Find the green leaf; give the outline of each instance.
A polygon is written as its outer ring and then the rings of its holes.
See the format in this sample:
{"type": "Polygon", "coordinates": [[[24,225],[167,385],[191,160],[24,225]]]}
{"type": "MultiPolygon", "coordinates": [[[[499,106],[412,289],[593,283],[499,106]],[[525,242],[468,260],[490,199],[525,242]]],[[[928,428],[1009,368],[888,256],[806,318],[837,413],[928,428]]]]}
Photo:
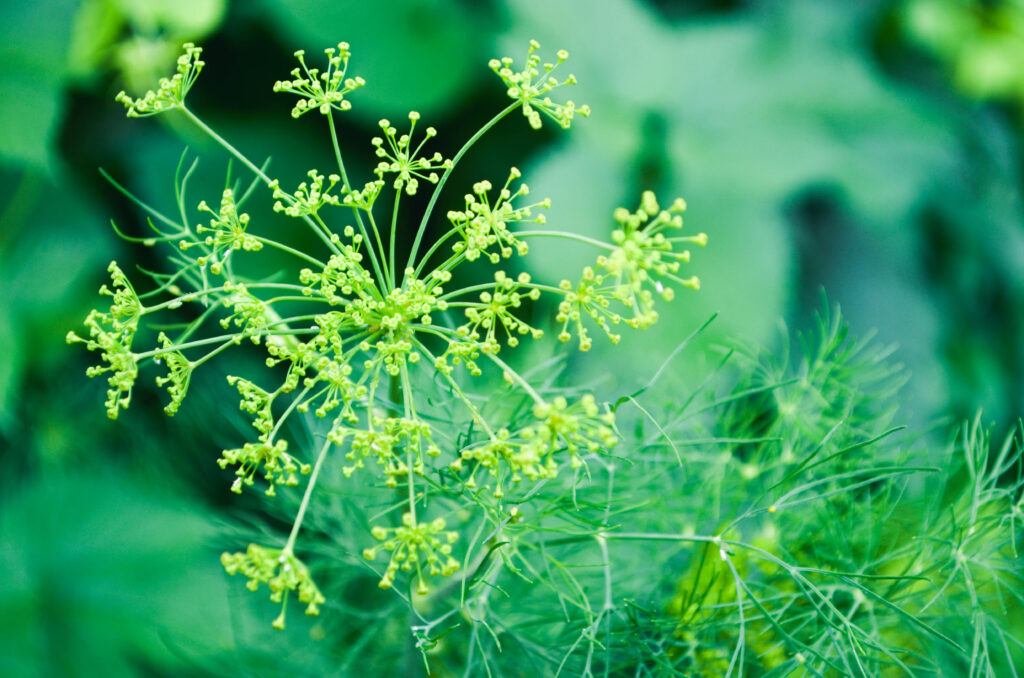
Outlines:
{"type": "Polygon", "coordinates": [[[161,31],[175,35],[193,38],[201,37],[216,28],[220,23],[226,11],[226,0],[111,0],[120,10],[138,32],[152,36],[161,31]]]}
{"type": "Polygon", "coordinates": [[[52,158],[54,138],[63,110],[61,85],[67,69],[66,48],[70,35],[74,3],[70,0],[43,0],[30,3],[6,3],[0,7],[0,98],[4,103],[0,108],[0,162],[23,163],[51,172],[54,163],[52,158]]]}

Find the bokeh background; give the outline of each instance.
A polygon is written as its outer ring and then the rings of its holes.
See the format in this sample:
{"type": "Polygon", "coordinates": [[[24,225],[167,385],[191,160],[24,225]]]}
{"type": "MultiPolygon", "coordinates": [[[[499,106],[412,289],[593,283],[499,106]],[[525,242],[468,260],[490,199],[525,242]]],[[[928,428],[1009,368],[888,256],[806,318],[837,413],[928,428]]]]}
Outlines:
{"type": "MultiPolygon", "coordinates": [[[[503,104],[504,92],[485,62],[505,54],[521,58],[530,37],[551,50],[567,48],[581,85],[570,95],[595,111],[570,132],[528,133],[523,118],[511,117],[466,161],[464,179],[503,178],[510,163],[521,167],[534,195],[553,197],[548,223],[586,234],[606,233],[615,206],[634,207],[643,188],[689,201],[688,228],[709,233],[712,244],[692,264],[705,289],[680,295],[652,333],[623,341],[651,362],[605,361],[597,349],[577,369],[614,385],[637,379],[715,311],[720,315],[701,337],[704,347],[737,339],[774,345],[781,324],[798,332],[823,303],[839,303],[857,335],[874,331],[910,369],[901,418],[923,428],[983,411],[1001,436],[1024,410],[1024,228],[1021,142],[1024,96],[1024,4],[1018,0],[585,0],[35,0],[3,2],[0,13],[0,676],[156,676],[231,675],[242,655],[253,675],[326,675],[316,637],[270,636],[267,613],[219,570],[219,538],[254,508],[235,501],[214,462],[237,398],[219,399],[220,380],[207,376],[175,421],[167,421],[150,377],[139,382],[131,410],[113,423],[103,416],[103,383],[83,376],[92,356],[63,342],[95,303],[111,258],[127,269],[161,267],[160,253],[120,242],[108,222],[138,234],[145,225],[141,213],[99,176],[99,167],[157,206],[171,203],[173,170],[185,145],[203,158],[197,185],[219,192],[227,162],[222,154],[173,116],[130,122],[112,98],[122,88],[139,95],[171,70],[182,41],[199,42],[208,65],[190,96],[191,107],[245,151],[260,159],[269,154],[279,175],[298,177],[330,156],[315,120],[291,121],[289,99],[271,94],[271,84],[292,69],[294,49],[318,50],[344,40],[352,45],[351,73],[367,77],[341,127],[358,175],[368,175],[376,120],[416,110],[441,131],[437,144],[448,156],[503,104]]],[[[538,247],[531,264],[537,276],[555,278],[586,263],[592,253],[567,249],[545,257],[538,247]]]]}

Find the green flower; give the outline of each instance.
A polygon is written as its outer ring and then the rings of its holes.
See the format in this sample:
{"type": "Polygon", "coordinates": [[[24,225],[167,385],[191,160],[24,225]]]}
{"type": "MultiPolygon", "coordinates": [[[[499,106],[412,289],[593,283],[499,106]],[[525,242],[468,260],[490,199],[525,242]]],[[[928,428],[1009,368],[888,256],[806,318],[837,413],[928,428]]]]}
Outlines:
{"type": "Polygon", "coordinates": [[[292,118],[298,118],[307,112],[316,110],[325,115],[332,109],[346,111],[351,108],[351,104],[344,96],[366,84],[362,77],[345,78],[350,56],[349,44],[341,41],[336,48],[328,48],[324,50],[328,58],[327,69],[321,73],[317,68],[309,69],[304,61],[304,50],[299,50],[294,53],[301,66],[291,70],[292,80],[274,82],[273,91],[291,93],[301,97],[291,111],[292,118]]]}
{"type": "Polygon", "coordinates": [[[181,240],[179,246],[184,251],[199,245],[205,246],[210,252],[197,258],[196,263],[201,267],[210,266],[210,271],[215,275],[220,275],[232,252],[239,250],[255,252],[260,250],[263,246],[259,240],[245,232],[250,219],[248,214],[238,212],[232,189],[224,189],[219,209],[215,213],[204,200],[199,203],[198,210],[208,213],[213,216],[208,226],[199,224],[196,229],[197,234],[208,234],[200,242],[181,240]]]}
{"type": "Polygon", "coordinates": [[[237,388],[242,398],[239,409],[254,416],[253,426],[260,432],[260,440],[265,442],[273,429],[274,421],[272,410],[272,405],[277,393],[270,393],[250,381],[237,376],[232,375],[227,377],[228,383],[237,388]]]}
{"type": "Polygon", "coordinates": [[[565,342],[570,341],[572,334],[569,329],[574,329],[579,339],[580,350],[587,351],[592,347],[592,340],[583,322],[584,317],[589,317],[600,327],[615,345],[620,341],[621,335],[611,332],[611,325],[621,323],[624,317],[610,308],[614,291],[600,286],[604,278],[596,274],[591,267],[585,267],[579,284],[574,288],[568,280],[561,281],[560,288],[565,294],[563,301],[559,304],[556,321],[562,323],[562,328],[558,336],[559,340],[565,342]]]}
{"type": "Polygon", "coordinates": [[[438,151],[429,157],[419,157],[424,144],[437,133],[435,128],[429,126],[425,131],[425,136],[414,149],[412,145],[412,138],[416,123],[421,115],[413,110],[408,116],[411,123],[409,133],[396,138],[397,130],[387,119],[380,120],[379,124],[384,133],[384,138],[374,137],[371,142],[376,149],[376,155],[383,159],[374,171],[380,179],[387,173],[397,174],[392,186],[398,191],[404,187],[407,195],[415,195],[421,178],[435,185],[440,180],[436,170],[447,170],[452,168],[452,161],[444,159],[438,151]]]}
{"type": "Polygon", "coordinates": [[[106,314],[96,310],[91,311],[83,323],[90,330],[87,340],[70,331],[66,337],[67,343],[84,343],[89,351],[99,350],[101,360],[107,366],[90,366],[85,373],[91,378],[109,372],[106,406],[108,415],[112,420],[117,418],[119,410],[129,406],[133,386],[138,374],[138,360],[131,348],[144,308],[128,279],[114,261],[107,267],[112,277],[112,289],[104,284],[100,289],[100,294],[112,297],[112,302],[106,314]]]}
{"type": "Polygon", "coordinates": [[[353,370],[349,363],[338,360],[333,360],[326,356],[319,356],[312,365],[315,374],[304,379],[304,386],[311,389],[319,385],[321,388],[310,398],[298,406],[300,411],[306,412],[314,402],[320,402],[314,412],[317,417],[324,417],[328,413],[341,405],[341,417],[351,423],[359,422],[353,406],[367,397],[368,391],[367,387],[350,379],[353,370]]]}
{"type": "Polygon", "coordinates": [[[339,427],[329,432],[329,439],[341,447],[351,438],[351,447],[345,458],[353,463],[342,468],[344,475],[349,478],[356,470],[364,468],[366,459],[372,459],[379,466],[386,477],[386,486],[396,487],[398,478],[411,472],[421,475],[425,472],[424,456],[437,457],[442,452],[431,440],[431,428],[421,420],[398,417],[372,417],[370,429],[339,427]],[[411,455],[413,465],[411,470],[406,461],[406,454],[411,455]]]}
{"type": "Polygon", "coordinates": [[[268,314],[269,310],[266,303],[249,292],[243,284],[227,282],[224,285],[225,295],[221,301],[222,305],[232,309],[232,313],[219,321],[222,328],[226,330],[232,325],[241,329],[239,339],[249,337],[254,344],[258,344],[262,335],[266,330],[270,321],[268,314]]]}
{"type": "Polygon", "coordinates": [[[378,179],[364,184],[364,188],[361,190],[344,189],[342,201],[344,205],[359,209],[367,212],[371,211],[376,200],[385,184],[383,180],[378,179]]]}
{"type": "Polygon", "coordinates": [[[464,311],[469,322],[457,329],[458,336],[473,342],[480,342],[480,350],[486,354],[496,354],[500,349],[500,343],[498,339],[498,331],[500,327],[509,346],[514,347],[518,345],[520,336],[530,334],[535,340],[543,335],[543,331],[532,327],[513,314],[520,308],[524,299],[537,300],[540,296],[540,289],[534,288],[522,294],[519,290],[530,283],[530,275],[523,272],[515,279],[509,277],[501,270],[495,274],[495,286],[493,291],[486,291],[480,294],[480,302],[471,305],[464,311]],[[484,336],[481,341],[481,330],[484,336]]]}
{"type": "Polygon", "coordinates": [[[556,397],[551,402],[535,405],[533,413],[538,422],[523,431],[522,436],[527,442],[524,447],[536,452],[539,458],[563,449],[569,452],[572,466],[576,468],[582,464],[581,453],[593,453],[613,447],[619,441],[614,429],[614,414],[609,411],[601,413],[593,396],[587,393],[579,401],[570,405],[564,397],[556,397]]]}
{"type": "Polygon", "coordinates": [[[453,470],[462,471],[465,462],[475,463],[465,484],[470,489],[477,487],[476,474],[482,468],[497,481],[494,497],[501,499],[504,495],[503,482],[520,483],[524,477],[532,481],[557,477],[559,465],[558,456],[564,452],[569,454],[571,467],[577,468],[583,465],[582,454],[606,451],[617,444],[618,438],[614,429],[614,414],[609,411],[601,412],[593,396],[588,394],[572,405],[563,397],[556,397],[552,401],[537,404],[532,411],[536,421],[514,435],[506,429],[501,429],[484,442],[468,446],[460,451],[460,458],[450,465],[453,470]]]}
{"type": "Polygon", "coordinates": [[[395,528],[374,526],[371,531],[372,536],[382,543],[362,551],[366,560],[374,560],[379,551],[391,552],[389,563],[379,583],[380,588],[390,588],[399,569],[406,571],[416,571],[417,593],[426,594],[429,590],[424,578],[424,564],[429,575],[449,576],[459,568],[459,563],[451,556],[452,544],[458,539],[458,532],[445,531],[446,523],[441,517],[429,522],[419,522],[408,512],[402,516],[402,525],[395,528]]]}
{"type": "Polygon", "coordinates": [[[563,128],[568,129],[576,112],[587,118],[590,112],[589,106],[584,105],[577,107],[571,99],[564,104],[555,103],[548,95],[552,90],[565,85],[576,85],[576,78],[571,74],[561,81],[552,75],[553,70],[568,58],[568,51],[560,50],[557,54],[557,63],[541,63],[541,57],[535,52],[541,47],[536,40],[531,40],[525,68],[518,72],[512,71],[513,58],[491,59],[489,66],[501,79],[506,86],[508,97],[521,102],[523,113],[532,128],[540,129],[542,125],[541,113],[553,120],[563,128]]]}
{"type": "Polygon", "coordinates": [[[261,583],[267,584],[271,592],[270,598],[273,602],[282,604],[282,611],[271,625],[279,631],[285,628],[285,615],[287,600],[287,594],[291,591],[296,591],[300,602],[306,604],[305,614],[314,616],[319,614],[319,607],[326,600],[313,581],[307,566],[289,551],[250,544],[245,553],[222,553],[221,562],[229,576],[240,573],[249,579],[246,585],[251,591],[256,591],[261,583]]]}
{"type": "Polygon", "coordinates": [[[445,352],[434,360],[434,367],[443,374],[450,375],[454,370],[453,366],[464,365],[472,376],[480,376],[483,372],[476,361],[481,355],[481,346],[479,342],[472,340],[468,341],[450,341],[445,352]]]}
{"type": "MultiPolygon", "coordinates": [[[[323,269],[319,273],[307,268],[300,271],[299,281],[308,288],[302,292],[307,296],[320,295],[333,305],[350,305],[355,298],[370,298],[379,297],[372,275],[362,264],[363,256],[359,250],[362,243],[362,236],[355,233],[353,227],[349,226],[344,229],[344,235],[352,242],[339,245],[340,252],[332,255],[323,269]]],[[[352,319],[362,324],[361,318],[352,319]]]]}
{"type": "Polygon", "coordinates": [[[523,440],[513,438],[510,432],[503,428],[496,432],[494,436],[482,443],[465,448],[460,453],[460,458],[450,465],[453,470],[460,471],[463,467],[463,462],[474,462],[475,464],[465,484],[470,489],[477,487],[476,475],[481,467],[496,480],[496,487],[493,493],[498,500],[504,496],[503,481],[507,480],[518,484],[525,477],[532,481],[557,477],[558,465],[553,454],[547,454],[539,447],[524,444],[523,440]],[[504,473],[504,469],[508,469],[509,473],[504,473]]]}
{"type": "Polygon", "coordinates": [[[298,485],[297,473],[308,474],[311,470],[310,465],[297,462],[287,451],[287,442],[281,439],[274,442],[245,443],[242,448],[224,450],[216,463],[224,470],[230,465],[237,466],[235,473],[237,477],[232,484],[231,491],[241,495],[243,485],[251,487],[254,483],[256,473],[262,469],[264,479],[269,484],[265,494],[272,497],[276,495],[275,485],[294,486],[298,485]]]}
{"type": "Polygon", "coordinates": [[[205,63],[199,57],[203,49],[191,43],[183,44],[184,53],[177,60],[177,73],[170,78],[161,78],[157,92],[150,90],[141,98],[132,98],[123,91],[116,95],[115,100],[124,104],[128,117],[144,117],[154,115],[183,106],[185,97],[195,82],[205,63]]]}
{"type": "Polygon", "coordinates": [[[329,183],[325,191],[324,186],[325,175],[319,175],[314,168],[307,173],[311,183],[301,182],[294,193],[287,193],[280,189],[277,179],[268,184],[272,190],[275,201],[273,208],[275,212],[282,212],[292,217],[301,217],[309,215],[314,215],[325,205],[340,205],[340,200],[338,196],[329,193],[340,182],[340,175],[332,174],[326,177],[329,183]]]}
{"type": "Polygon", "coordinates": [[[521,184],[514,194],[509,188],[511,182],[521,176],[519,170],[513,167],[504,186],[499,192],[497,200],[491,205],[487,194],[493,188],[489,181],[476,182],[473,186],[474,195],[466,194],[466,211],[450,211],[447,216],[452,225],[464,237],[452,247],[456,253],[465,252],[466,259],[472,261],[484,254],[496,265],[502,257],[509,258],[514,251],[523,257],[528,251],[527,244],[517,239],[508,228],[508,224],[518,222],[545,223],[545,216],[541,214],[533,215],[533,207],[550,208],[550,200],[516,208],[511,205],[512,201],[529,193],[527,184],[521,184]],[[495,246],[497,251],[488,251],[495,246]]]}
{"type": "MultiPolygon", "coordinates": [[[[172,350],[153,360],[158,364],[164,359],[167,363],[168,375],[164,377],[156,377],[156,384],[160,387],[167,386],[168,393],[171,397],[171,402],[163,409],[168,416],[174,416],[178,410],[187,393],[194,364],[179,351],[172,350]]],[[[170,348],[173,344],[162,331],[157,340],[166,348],[170,348]]]]}
{"type": "Polygon", "coordinates": [[[647,328],[658,320],[654,297],[655,292],[668,302],[674,298],[674,290],[663,283],[661,278],[695,290],[700,289],[700,280],[695,276],[685,279],[677,275],[682,263],[689,263],[691,254],[689,250],[675,251],[676,244],[689,243],[704,246],[707,242],[707,234],[667,237],[662,231],[682,228],[683,222],[681,214],[687,206],[680,197],[666,210],[661,210],[653,193],[645,191],[639,208],[634,214],[621,207],[614,211],[614,218],[619,227],[612,232],[613,245],[610,254],[597,257],[598,271],[591,267],[586,267],[579,283],[575,286],[565,279],[559,284],[565,295],[555,319],[563,325],[558,339],[568,342],[574,329],[579,338],[581,351],[589,350],[593,343],[583,322],[585,317],[592,319],[615,344],[622,336],[612,332],[611,326],[621,323],[635,329],[647,328]],[[612,307],[613,301],[631,311],[626,315],[612,307]]]}
{"type": "Polygon", "coordinates": [[[686,279],[677,276],[681,263],[689,263],[690,250],[676,252],[673,248],[676,243],[693,243],[704,247],[708,237],[703,233],[694,236],[666,237],[663,231],[667,229],[681,229],[683,225],[682,213],[686,208],[685,200],[678,199],[666,210],[661,210],[652,191],[644,191],[639,210],[632,214],[622,207],[615,210],[614,217],[620,227],[612,232],[612,240],[616,246],[610,255],[598,257],[597,264],[616,280],[615,297],[628,307],[635,309],[633,327],[645,327],[656,319],[652,291],[644,286],[649,286],[668,302],[674,297],[673,290],[652,276],[664,278],[695,290],[699,289],[700,281],[696,276],[686,279]]]}

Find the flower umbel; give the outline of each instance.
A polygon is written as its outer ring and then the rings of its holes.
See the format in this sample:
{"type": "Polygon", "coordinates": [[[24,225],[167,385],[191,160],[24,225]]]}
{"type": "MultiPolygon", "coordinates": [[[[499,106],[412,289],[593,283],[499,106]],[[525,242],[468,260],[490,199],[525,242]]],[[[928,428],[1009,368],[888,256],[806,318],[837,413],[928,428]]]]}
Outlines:
{"type": "Polygon", "coordinates": [[[138,374],[138,359],[131,349],[143,310],[143,306],[127,278],[115,262],[111,262],[108,269],[112,277],[112,289],[104,285],[100,289],[100,294],[111,296],[113,300],[106,314],[93,309],[84,322],[89,331],[89,339],[83,339],[73,332],[69,332],[66,337],[67,343],[84,343],[89,351],[100,350],[101,361],[107,363],[107,367],[97,366],[88,367],[86,374],[91,377],[110,372],[106,404],[108,417],[116,420],[119,409],[129,407],[134,382],[138,374]]]}
{"type": "Polygon", "coordinates": [[[281,603],[282,611],[272,624],[275,629],[281,630],[285,628],[286,607],[288,594],[296,590],[299,601],[306,604],[305,614],[312,616],[319,615],[319,606],[326,602],[324,597],[312,579],[307,566],[298,559],[291,551],[250,544],[245,553],[222,553],[221,562],[229,576],[240,573],[250,580],[245,584],[249,590],[256,591],[261,583],[266,583],[271,592],[270,599],[276,603],[281,603]]]}
{"type": "Polygon", "coordinates": [[[452,545],[458,538],[458,532],[445,530],[446,522],[441,517],[429,522],[418,522],[412,513],[407,512],[402,517],[402,525],[391,529],[375,525],[371,531],[373,537],[382,543],[362,551],[366,560],[374,560],[379,551],[389,551],[391,555],[387,568],[379,583],[380,588],[390,588],[399,569],[406,571],[416,571],[417,593],[426,594],[429,590],[424,577],[424,564],[429,575],[449,576],[459,568],[459,563],[451,557],[452,545]]]}
{"type": "Polygon", "coordinates": [[[396,190],[404,188],[407,195],[415,195],[419,184],[419,178],[434,184],[438,183],[439,177],[436,171],[451,169],[453,161],[444,159],[440,153],[436,151],[431,157],[420,157],[420,153],[426,141],[437,135],[436,128],[427,127],[424,137],[414,149],[411,145],[416,122],[421,118],[418,112],[413,111],[409,113],[410,129],[408,133],[397,137],[397,129],[386,119],[381,119],[379,123],[385,138],[375,137],[371,140],[377,156],[384,159],[377,166],[375,174],[380,178],[389,173],[396,175],[393,185],[396,190]]]}
{"type": "Polygon", "coordinates": [[[156,91],[150,90],[141,98],[132,98],[123,90],[116,95],[115,100],[124,104],[128,117],[145,117],[158,114],[183,106],[185,98],[206,63],[199,58],[203,49],[189,42],[183,45],[184,52],[177,60],[177,72],[170,78],[162,78],[156,91]]]}
{"type": "Polygon", "coordinates": [[[552,75],[553,71],[568,58],[568,51],[558,50],[556,63],[541,63],[541,57],[536,53],[540,48],[540,44],[535,40],[531,40],[525,67],[522,71],[512,71],[513,58],[491,59],[489,66],[501,79],[508,89],[507,93],[510,98],[521,102],[524,115],[533,129],[540,129],[542,125],[541,112],[565,129],[569,128],[576,112],[586,118],[590,113],[590,108],[586,105],[577,107],[571,99],[562,104],[556,103],[548,95],[552,90],[565,85],[573,85],[577,82],[575,76],[571,74],[561,81],[552,75]]]}
{"type": "Polygon", "coordinates": [[[509,229],[507,224],[519,222],[546,223],[545,214],[533,214],[533,209],[539,207],[550,208],[550,200],[546,199],[532,205],[513,207],[512,201],[529,193],[528,185],[522,183],[514,194],[509,188],[511,182],[521,176],[520,170],[513,167],[505,184],[492,206],[488,194],[493,185],[487,180],[473,184],[474,195],[465,195],[466,207],[465,211],[450,211],[447,216],[452,225],[464,237],[463,241],[455,243],[453,250],[457,253],[465,253],[466,259],[472,261],[484,254],[495,265],[503,258],[510,258],[514,252],[523,257],[528,253],[528,245],[517,238],[509,229]]]}
{"type": "Polygon", "coordinates": [[[611,330],[611,326],[621,323],[635,329],[645,329],[658,320],[653,294],[658,293],[666,302],[674,299],[674,290],[663,283],[658,277],[698,291],[701,281],[695,276],[685,279],[677,275],[681,264],[690,262],[690,250],[674,251],[675,244],[690,243],[703,247],[707,242],[707,234],[667,237],[663,232],[667,228],[680,229],[683,224],[681,213],[686,209],[685,201],[678,199],[666,210],[661,210],[653,193],[644,191],[639,209],[634,214],[621,207],[614,211],[614,218],[619,226],[612,234],[613,245],[607,246],[611,253],[597,257],[598,271],[588,265],[577,285],[565,279],[559,284],[565,295],[560,305],[557,320],[562,323],[560,341],[570,341],[573,328],[579,338],[581,351],[589,350],[593,343],[583,322],[587,316],[594,321],[615,344],[622,338],[611,330]],[[614,308],[613,303],[626,307],[626,314],[614,308]]]}
{"type": "Polygon", "coordinates": [[[616,298],[635,310],[634,320],[639,327],[654,313],[652,292],[644,286],[649,285],[668,302],[674,297],[673,290],[651,276],[668,279],[691,289],[699,289],[700,282],[696,275],[684,280],[677,275],[681,263],[689,263],[691,254],[689,250],[673,251],[674,243],[692,243],[702,247],[707,244],[707,236],[703,233],[692,236],[665,237],[665,229],[681,229],[683,225],[682,213],[686,210],[686,203],[680,197],[666,210],[661,210],[652,191],[644,191],[639,209],[633,214],[620,206],[613,215],[619,226],[611,235],[616,246],[610,255],[598,257],[597,264],[616,279],[616,298]]]}
{"type": "Polygon", "coordinates": [[[329,182],[325,190],[324,185],[325,176],[319,173],[314,169],[306,173],[310,180],[309,184],[301,182],[295,192],[289,194],[280,189],[277,180],[271,182],[270,187],[273,191],[274,205],[274,211],[281,212],[293,217],[301,217],[307,215],[316,215],[323,205],[332,205],[336,206],[340,204],[339,196],[329,193],[340,182],[340,175],[332,174],[326,177],[329,182]]]}
{"type": "Polygon", "coordinates": [[[259,240],[246,232],[250,218],[248,214],[238,212],[233,190],[229,188],[223,191],[219,210],[214,212],[204,200],[199,203],[198,210],[213,215],[208,226],[200,224],[196,227],[196,234],[208,234],[200,241],[180,240],[180,248],[184,251],[202,243],[208,252],[195,259],[200,268],[209,265],[211,274],[220,275],[232,252],[239,250],[252,252],[259,251],[263,246],[259,240]]]}
{"type": "Polygon", "coordinates": [[[305,50],[299,50],[293,53],[301,65],[291,71],[293,80],[276,81],[272,91],[291,93],[301,97],[291,111],[292,118],[298,118],[309,111],[317,110],[326,116],[332,108],[339,111],[348,111],[351,107],[351,102],[345,99],[346,95],[364,85],[365,81],[362,77],[350,78],[345,77],[350,56],[349,44],[341,41],[336,48],[328,48],[324,50],[328,58],[327,68],[322,72],[316,68],[308,68],[304,59],[305,50]]]}

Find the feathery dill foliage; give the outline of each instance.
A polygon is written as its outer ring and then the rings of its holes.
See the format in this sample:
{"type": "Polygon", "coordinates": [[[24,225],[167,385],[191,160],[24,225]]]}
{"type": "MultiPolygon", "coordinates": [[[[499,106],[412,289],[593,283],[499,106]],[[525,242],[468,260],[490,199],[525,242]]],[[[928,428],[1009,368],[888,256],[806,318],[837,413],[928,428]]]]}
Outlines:
{"type": "Polygon", "coordinates": [[[1024,570],[1017,551],[1024,515],[1021,438],[1011,436],[994,451],[979,420],[966,425],[947,449],[929,452],[892,424],[903,369],[888,364],[889,349],[851,338],[838,314],[823,314],[817,331],[803,340],[793,360],[788,345],[779,354],[740,348],[728,351],[713,376],[685,390],[664,366],[645,388],[621,399],[613,408],[624,437],[621,456],[594,456],[590,474],[574,479],[560,477],[541,484],[496,528],[478,529],[466,548],[477,572],[447,604],[428,596],[420,609],[426,621],[414,628],[438,675],[522,675],[524,665],[539,675],[584,676],[1006,676],[1024,659],[1020,626],[1024,570]]]}
{"type": "Polygon", "coordinates": [[[466,586],[479,564],[459,536],[486,523],[499,530],[511,514],[504,498],[512,490],[524,505],[535,487],[564,473],[585,473],[588,459],[608,455],[617,441],[613,412],[588,393],[554,394],[504,361],[507,349],[545,335],[529,316],[535,306],[557,308],[558,339],[588,351],[594,326],[616,342],[615,325],[643,328],[656,321],[655,298],[672,299],[672,284],[698,289],[698,279],[679,276],[681,265],[689,260],[688,244],[705,245],[706,235],[678,236],[685,204],[680,199],[663,209],[648,191],[636,212],[618,209],[607,243],[559,231],[522,228],[526,224],[544,224],[548,199],[530,203],[519,169],[511,168],[501,189],[481,179],[447,215],[449,229],[432,244],[423,240],[452,170],[479,137],[516,109],[537,129],[544,115],[568,130],[576,114],[588,116],[589,108],[550,98],[576,78],[555,75],[569,55],[560,50],[556,62],[544,64],[533,41],[522,71],[508,58],[490,63],[513,99],[450,159],[426,148],[438,130],[419,127],[419,113],[409,112],[407,125],[382,120],[371,150],[379,160],[369,181],[356,183],[346,171],[333,116],[351,109],[350,98],[366,81],[349,75],[349,44],[326,49],[327,68],[309,67],[301,50],[290,79],[274,83],[274,91],[298,96],[293,118],[315,111],[324,117],[337,164],[328,171],[312,169],[294,189],[287,179],[269,176],[193,113],[184,100],[204,66],[199,46],[186,45],[175,75],[141,98],[118,94],[130,118],[171,113],[185,116],[255,175],[250,186],[227,185],[216,206],[188,201],[185,188],[195,166],[180,166],[175,186],[179,213],[172,218],[146,207],[157,220],[154,237],[130,240],[173,245],[172,272],[151,274],[157,287],[140,295],[113,262],[110,308],[89,314],[85,338],[70,332],[67,338],[101,354],[89,375],[109,374],[107,413],[113,419],[128,405],[140,367],[166,367],[156,383],[168,391],[167,414],[174,415],[185,401],[193,372],[220,354],[247,342],[264,347],[267,372],[258,377],[227,376],[253,426],[252,438],[220,454],[219,466],[234,469],[233,493],[259,487],[270,498],[282,487],[304,486],[289,536],[276,544],[251,544],[245,552],[222,555],[227,573],[244,575],[253,591],[265,583],[282,610],[272,626],[284,629],[288,597],[294,594],[312,616],[328,601],[295,550],[319,480],[337,472],[355,486],[376,492],[375,504],[391,507],[366,520],[361,552],[382,587],[429,596],[436,580],[472,565],[458,586],[466,586]],[[602,254],[580,274],[554,287],[515,271],[533,239],[556,237],[586,241],[602,254]],[[266,237],[260,218],[242,211],[248,197],[261,186],[271,194],[274,210],[300,222],[320,240],[314,252],[266,237]],[[303,268],[293,280],[246,278],[235,262],[272,249],[295,258],[303,268]],[[473,388],[488,373],[499,376],[516,411],[485,411],[473,388]],[[460,284],[459,267],[478,260],[493,266],[493,283],[460,284]],[[416,222],[401,210],[403,199],[432,188],[429,205],[416,222]],[[313,431],[318,442],[305,450],[288,433],[296,419],[313,431]],[[173,327],[159,332],[154,344],[138,346],[143,327],[173,327]],[[441,391],[453,399],[444,418],[430,402],[441,391]],[[408,260],[398,261],[396,240],[413,240],[408,260]],[[452,427],[461,416],[467,428],[452,427]]]}
{"type": "MultiPolygon", "coordinates": [[[[633,459],[652,478],[637,496],[654,497],[648,506],[620,513],[606,539],[661,543],[670,553],[648,571],[652,581],[671,588],[647,599],[671,601],[658,611],[658,625],[639,626],[663,648],[670,675],[1003,676],[1024,660],[1020,623],[1024,570],[1016,550],[1022,535],[1022,450],[1019,434],[993,452],[979,419],[967,425],[948,449],[931,453],[892,426],[897,392],[905,379],[901,368],[887,364],[890,349],[851,339],[838,313],[822,313],[815,333],[802,339],[795,361],[787,348],[777,356],[759,349],[728,350],[715,377],[658,416],[645,409],[644,457],[633,459]]],[[[621,632],[639,627],[622,617],[621,632]]]]}

